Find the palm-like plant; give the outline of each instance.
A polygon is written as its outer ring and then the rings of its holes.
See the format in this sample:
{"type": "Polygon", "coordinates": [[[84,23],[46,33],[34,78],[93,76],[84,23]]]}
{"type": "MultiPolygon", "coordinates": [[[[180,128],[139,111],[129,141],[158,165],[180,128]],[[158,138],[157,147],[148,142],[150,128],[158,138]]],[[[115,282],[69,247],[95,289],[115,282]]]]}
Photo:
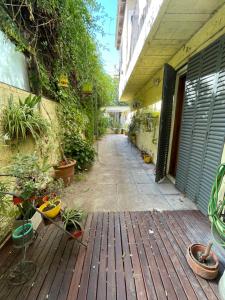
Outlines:
{"type": "Polygon", "coordinates": [[[47,122],[43,118],[37,110],[37,107],[41,100],[41,96],[33,96],[29,95],[23,102],[19,99],[19,103],[14,103],[11,97],[8,102],[8,106],[3,110],[2,119],[1,118],[2,127],[4,134],[8,136],[10,140],[14,140],[18,141],[21,139],[26,139],[30,135],[35,139],[40,136],[46,133],[48,126],[47,122]]]}
{"type": "Polygon", "coordinates": [[[62,212],[62,219],[64,223],[64,229],[73,228],[73,230],[81,230],[82,228],[80,222],[82,221],[84,214],[82,210],[75,209],[71,209],[67,208],[62,212]]]}

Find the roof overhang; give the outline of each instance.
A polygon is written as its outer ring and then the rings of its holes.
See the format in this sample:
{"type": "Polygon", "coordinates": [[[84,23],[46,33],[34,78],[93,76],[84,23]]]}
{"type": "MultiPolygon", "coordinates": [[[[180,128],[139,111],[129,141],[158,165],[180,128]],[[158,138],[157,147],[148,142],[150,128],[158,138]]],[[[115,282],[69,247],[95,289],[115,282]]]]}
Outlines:
{"type": "Polygon", "coordinates": [[[124,17],[125,12],[126,0],[118,0],[118,8],[117,15],[116,32],[116,38],[115,42],[117,50],[119,49],[121,43],[121,39],[123,27],[124,17]]]}
{"type": "MultiPolygon", "coordinates": [[[[121,101],[129,101],[134,100],[147,83],[155,80],[155,76],[162,68],[164,64],[169,62],[179,50],[183,49],[188,41],[204,26],[213,15],[218,10],[224,5],[224,0],[197,0],[164,0],[153,23],[141,47],[140,46],[142,41],[138,40],[132,57],[128,66],[127,71],[122,80],[119,97],[121,101]]],[[[191,49],[184,49],[189,54],[191,49]]],[[[153,85],[157,85],[159,82],[153,82],[153,85]]],[[[146,30],[143,26],[143,31],[146,30]]]]}

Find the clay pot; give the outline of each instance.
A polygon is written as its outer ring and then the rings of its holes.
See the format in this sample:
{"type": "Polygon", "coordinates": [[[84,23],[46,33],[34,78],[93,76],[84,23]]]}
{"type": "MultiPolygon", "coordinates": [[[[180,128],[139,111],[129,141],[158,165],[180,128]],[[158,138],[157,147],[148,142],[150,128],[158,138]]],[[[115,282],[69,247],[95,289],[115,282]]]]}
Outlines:
{"type": "Polygon", "coordinates": [[[66,186],[70,185],[73,179],[74,175],[74,169],[76,162],[77,161],[73,160],[68,163],[69,164],[58,166],[54,166],[55,174],[55,178],[58,179],[63,179],[65,186],[66,186]]]}
{"type": "Polygon", "coordinates": [[[214,279],[217,277],[219,269],[219,261],[216,255],[213,251],[210,251],[210,256],[209,254],[210,260],[210,264],[201,263],[197,258],[199,253],[204,253],[207,246],[200,244],[193,244],[188,247],[188,248],[186,256],[187,260],[188,263],[191,268],[196,274],[205,279],[210,280],[214,279]]]}

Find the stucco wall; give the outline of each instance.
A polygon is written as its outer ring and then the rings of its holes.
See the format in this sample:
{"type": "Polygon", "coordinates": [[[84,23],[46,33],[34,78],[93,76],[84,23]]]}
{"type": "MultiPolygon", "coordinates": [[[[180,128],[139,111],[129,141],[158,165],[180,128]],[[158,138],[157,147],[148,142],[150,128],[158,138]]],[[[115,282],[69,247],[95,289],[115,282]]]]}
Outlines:
{"type": "MultiPolygon", "coordinates": [[[[48,137],[46,137],[38,142],[36,146],[34,141],[31,137],[18,146],[20,147],[14,149],[10,146],[5,144],[3,138],[0,138],[0,169],[8,164],[9,164],[12,158],[17,152],[24,153],[33,153],[35,150],[40,156],[44,156],[48,155],[48,161],[52,164],[57,162],[59,156],[59,152],[57,140],[58,125],[57,114],[57,103],[52,101],[45,98],[42,98],[40,109],[40,111],[43,116],[50,124],[50,128],[48,137]]],[[[3,107],[7,105],[9,97],[12,96],[14,101],[16,101],[20,98],[22,100],[26,98],[29,94],[28,92],[12,87],[6,84],[0,83],[0,108],[1,106],[0,116],[3,108],[3,107]]]]}
{"type": "MultiPolygon", "coordinates": [[[[200,51],[225,33],[225,4],[189,41],[167,62],[171,65],[177,70],[184,66],[188,62],[189,58],[200,51]]],[[[142,106],[145,107],[161,101],[162,97],[163,70],[163,69],[163,67],[145,85],[139,92],[135,97],[140,101],[142,106]]],[[[149,141],[149,136],[144,134],[140,133],[137,138],[139,145],[146,145],[146,140],[149,141]]],[[[172,120],[172,129],[173,127],[174,117],[172,120]]],[[[154,149],[155,153],[157,153],[157,149],[154,149]]]]}
{"type": "MultiPolygon", "coordinates": [[[[10,146],[5,144],[1,132],[0,143],[0,167],[1,173],[6,173],[4,169],[7,166],[12,162],[12,158],[18,153],[24,154],[28,154],[32,153],[36,151],[40,158],[40,159],[46,156],[48,157],[48,163],[53,164],[57,162],[59,157],[59,151],[57,134],[59,126],[57,118],[57,103],[47,99],[43,98],[41,102],[40,111],[44,118],[49,122],[52,129],[49,130],[49,136],[42,139],[35,145],[34,141],[31,137],[25,141],[17,148],[13,148],[10,146]]],[[[9,97],[13,96],[14,101],[18,101],[19,97],[22,100],[27,97],[29,93],[19,89],[10,86],[6,84],[0,83],[0,118],[2,111],[3,107],[7,105],[9,97]]],[[[13,221],[15,217],[13,213],[15,207],[11,206],[13,207],[8,207],[8,215],[0,212],[0,245],[1,241],[5,236],[12,228],[13,221]]],[[[2,176],[2,180],[4,180],[2,176]]]]}
{"type": "MultiPolygon", "coordinates": [[[[189,58],[200,51],[206,47],[225,33],[225,4],[218,12],[214,14],[212,18],[186,43],[168,62],[172,66],[177,70],[188,62],[189,58]]],[[[145,106],[152,104],[162,99],[162,91],[163,71],[163,67],[151,78],[139,92],[136,96],[143,104],[145,106]]]]}
{"type": "MultiPolygon", "coordinates": [[[[140,130],[137,134],[136,132],[136,145],[139,149],[147,152],[153,154],[153,161],[154,165],[156,163],[157,155],[158,136],[159,128],[159,116],[157,119],[157,124],[154,133],[154,130],[150,132],[145,131],[145,127],[143,126],[141,126],[140,130]]],[[[148,106],[148,110],[154,112],[160,112],[161,102],[156,103],[158,104],[150,105],[148,106]]]]}

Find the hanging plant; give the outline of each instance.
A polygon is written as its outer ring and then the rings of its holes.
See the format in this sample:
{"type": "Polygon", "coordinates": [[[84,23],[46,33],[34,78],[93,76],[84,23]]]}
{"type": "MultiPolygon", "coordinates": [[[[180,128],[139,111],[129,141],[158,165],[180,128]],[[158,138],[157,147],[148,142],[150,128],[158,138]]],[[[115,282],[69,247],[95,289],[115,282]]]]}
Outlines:
{"type": "Polygon", "coordinates": [[[59,78],[58,85],[61,87],[68,87],[69,79],[68,81],[68,76],[65,74],[61,74],[59,78]]]}
{"type": "Polygon", "coordinates": [[[48,124],[43,118],[37,110],[37,107],[41,100],[41,97],[33,96],[29,95],[23,102],[19,99],[19,103],[14,103],[12,96],[9,100],[8,105],[3,111],[1,121],[2,128],[4,136],[8,136],[9,140],[18,142],[25,139],[29,136],[31,136],[36,139],[47,132],[48,124]]]}
{"type": "Polygon", "coordinates": [[[93,84],[90,82],[86,82],[82,84],[82,93],[86,95],[91,95],[93,91],[93,84]]]}

